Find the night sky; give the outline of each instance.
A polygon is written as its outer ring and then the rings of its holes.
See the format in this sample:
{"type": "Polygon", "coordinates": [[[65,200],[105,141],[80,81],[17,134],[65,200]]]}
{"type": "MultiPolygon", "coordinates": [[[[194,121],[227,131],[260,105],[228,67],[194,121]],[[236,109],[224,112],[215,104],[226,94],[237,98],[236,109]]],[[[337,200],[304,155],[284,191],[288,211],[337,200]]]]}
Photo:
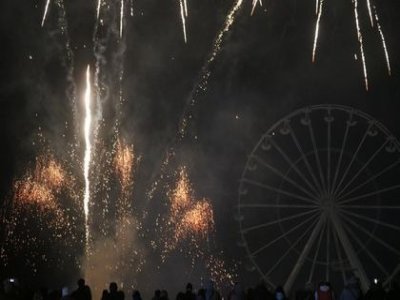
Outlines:
{"type": "MultiPolygon", "coordinates": [[[[125,102],[121,119],[121,132],[135,146],[135,150],[142,158],[134,193],[139,208],[144,206],[146,192],[159,172],[166,151],[172,144],[181,156],[177,159],[187,166],[197,195],[211,199],[215,210],[216,228],[215,244],[218,249],[223,250],[228,262],[244,262],[246,253],[237,244],[239,227],[234,218],[238,196],[238,183],[248,155],[263,133],[281,118],[296,109],[315,104],[342,104],[362,110],[383,123],[396,137],[400,136],[398,114],[400,95],[400,43],[399,39],[400,11],[396,0],[375,1],[391,59],[392,75],[388,75],[380,37],[375,29],[371,29],[365,2],[360,0],[360,22],[364,33],[365,55],[368,70],[369,90],[365,88],[351,0],[326,1],[321,23],[319,43],[315,63],[311,62],[315,20],[315,2],[290,0],[282,1],[267,1],[250,16],[252,1],[247,0],[223,41],[221,52],[210,66],[211,74],[206,91],[199,93],[186,139],[177,143],[177,132],[180,120],[217,35],[234,1],[224,0],[188,0],[189,14],[187,21],[188,43],[183,42],[178,0],[133,0],[133,18],[128,13],[128,3],[125,29],[126,47],[123,55],[124,75],[122,91],[125,102]]],[[[59,29],[55,4],[51,1],[48,17],[42,29],[41,22],[45,1],[2,0],[0,4],[0,138],[1,142],[0,171],[0,201],[10,198],[12,180],[23,174],[26,167],[38,154],[38,149],[32,145],[40,126],[54,152],[62,156],[75,125],[65,128],[65,123],[71,124],[73,119],[68,94],[68,70],[65,65],[65,40],[59,29]]],[[[97,4],[93,1],[65,0],[69,36],[74,57],[74,69],[71,80],[77,84],[78,95],[82,95],[84,70],[88,64],[94,65],[93,44],[92,40],[97,4]]],[[[111,64],[108,76],[118,76],[111,64]]],[[[247,276],[244,268],[240,268],[239,279],[247,276]]],[[[108,56],[113,57],[113,49],[109,49],[108,56]]]]}

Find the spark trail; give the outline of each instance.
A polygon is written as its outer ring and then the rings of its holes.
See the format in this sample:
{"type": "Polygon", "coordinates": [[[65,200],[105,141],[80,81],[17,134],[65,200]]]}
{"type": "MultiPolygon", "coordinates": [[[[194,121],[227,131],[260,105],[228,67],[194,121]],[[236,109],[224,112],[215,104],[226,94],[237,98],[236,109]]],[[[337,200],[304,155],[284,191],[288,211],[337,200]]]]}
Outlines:
{"type": "Polygon", "coordinates": [[[182,23],[183,35],[185,43],[187,43],[187,39],[186,24],[186,18],[188,15],[187,4],[186,0],[179,0],[180,6],[181,21],[182,23]]]}
{"type": "Polygon", "coordinates": [[[47,0],[44,11],[42,20],[41,25],[43,28],[46,19],[50,3],[50,0],[47,0]]]}
{"type": "Polygon", "coordinates": [[[189,113],[189,106],[195,106],[197,99],[198,94],[202,91],[206,91],[208,84],[208,80],[211,74],[210,67],[220,53],[225,35],[230,29],[236,19],[237,15],[243,4],[243,0],[237,0],[229,12],[224,23],[222,28],[219,32],[213,44],[212,50],[202,68],[200,73],[198,82],[194,87],[187,101],[185,109],[183,115],[181,119],[179,128],[179,132],[182,138],[185,136],[187,128],[188,122],[191,117],[189,113]]]}
{"type": "Polygon", "coordinates": [[[197,99],[201,93],[207,91],[208,81],[211,74],[210,68],[211,66],[218,56],[221,50],[223,41],[226,33],[231,29],[243,4],[243,0],[236,0],[229,12],[222,27],[219,31],[212,45],[211,51],[208,56],[208,58],[203,65],[197,80],[188,98],[179,122],[177,134],[171,145],[168,146],[165,157],[161,165],[160,171],[155,175],[156,179],[153,182],[147,194],[149,201],[153,198],[154,193],[159,185],[160,181],[164,176],[167,171],[167,168],[172,159],[176,154],[174,148],[174,146],[186,136],[188,126],[192,116],[191,108],[195,107],[197,103],[197,99]]]}
{"type": "Polygon", "coordinates": [[[91,89],[90,66],[88,66],[86,73],[86,89],[84,97],[85,111],[84,131],[85,143],[84,166],[85,192],[84,190],[84,208],[85,220],[86,242],[86,250],[88,250],[89,236],[89,226],[88,222],[89,212],[90,190],[90,182],[89,175],[91,156],[92,148],[90,135],[91,131],[92,118],[91,105],[91,99],[92,95],[91,89]]]}
{"type": "Polygon", "coordinates": [[[263,5],[262,0],[252,0],[252,4],[251,15],[250,13],[251,17],[253,15],[255,10],[257,6],[258,3],[261,7],[263,5]]]}
{"type": "Polygon", "coordinates": [[[368,77],[366,63],[364,51],[363,37],[362,34],[359,21],[358,8],[358,0],[353,0],[354,10],[355,21],[357,32],[357,37],[359,44],[362,63],[364,76],[364,81],[366,90],[368,91],[368,77]]]}
{"type": "Polygon", "coordinates": [[[120,5],[120,24],[119,37],[122,38],[123,31],[124,19],[124,0],[121,0],[120,5]]]}
{"type": "Polygon", "coordinates": [[[374,5],[374,14],[378,30],[379,34],[381,38],[382,44],[384,51],[386,62],[388,73],[390,76],[391,74],[391,68],[390,59],[386,44],[385,39],[382,28],[381,27],[379,17],[376,10],[376,8],[374,5]]]}
{"type": "Polygon", "coordinates": [[[318,41],[319,33],[320,22],[322,14],[322,11],[324,0],[320,0],[320,1],[317,0],[317,6],[318,4],[317,12],[317,19],[315,28],[315,32],[313,48],[312,56],[312,60],[313,64],[315,62],[316,50],[318,41]],[[318,1],[319,2],[319,6],[318,3],[318,1]]]}

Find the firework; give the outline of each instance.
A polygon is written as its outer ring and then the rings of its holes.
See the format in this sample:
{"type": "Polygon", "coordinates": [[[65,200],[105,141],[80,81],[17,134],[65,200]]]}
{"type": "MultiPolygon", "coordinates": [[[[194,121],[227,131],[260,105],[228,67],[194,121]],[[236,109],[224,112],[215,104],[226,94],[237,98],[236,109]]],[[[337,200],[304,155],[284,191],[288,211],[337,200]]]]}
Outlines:
{"type": "Polygon", "coordinates": [[[318,41],[319,33],[320,22],[322,13],[323,3],[324,5],[324,0],[320,0],[320,1],[317,0],[317,6],[319,1],[319,5],[317,11],[317,19],[315,28],[315,32],[313,48],[312,55],[312,62],[315,62],[315,58],[317,45],[318,41]]]}
{"type": "Polygon", "coordinates": [[[364,50],[363,38],[359,22],[358,7],[358,0],[353,0],[354,8],[354,13],[355,21],[357,32],[357,37],[359,44],[362,63],[364,76],[364,81],[366,90],[368,90],[368,77],[366,63],[365,57],[364,50]]]}
{"type": "Polygon", "coordinates": [[[374,7],[374,14],[378,30],[379,34],[381,38],[383,48],[385,56],[388,73],[390,76],[391,74],[391,67],[389,55],[386,44],[382,28],[381,27],[380,22],[376,9],[375,5],[374,7]]]}
{"type": "Polygon", "coordinates": [[[187,43],[186,23],[186,19],[188,15],[187,2],[187,0],[179,0],[180,10],[181,19],[183,32],[183,35],[185,43],[187,43]]]}
{"type": "Polygon", "coordinates": [[[90,185],[89,172],[91,157],[92,148],[90,135],[91,135],[92,114],[91,109],[91,91],[90,68],[88,65],[86,73],[86,89],[84,97],[85,109],[84,135],[85,139],[85,143],[84,166],[84,177],[85,181],[84,204],[85,223],[86,233],[86,237],[87,243],[89,238],[89,226],[88,222],[89,212],[90,190],[90,185]]]}
{"type": "Polygon", "coordinates": [[[263,5],[262,0],[252,0],[252,4],[251,15],[253,15],[257,5],[258,3],[261,7],[263,5]]]}
{"type": "Polygon", "coordinates": [[[206,238],[208,234],[214,230],[214,215],[212,207],[209,201],[205,199],[200,200],[202,201],[197,202],[184,214],[180,224],[179,223],[180,231],[179,229],[180,234],[178,233],[180,237],[179,239],[185,236],[196,236],[200,238],[206,238]]]}
{"type": "Polygon", "coordinates": [[[124,0],[121,0],[120,5],[120,22],[119,37],[122,38],[123,31],[124,17],[124,0]]]}
{"type": "Polygon", "coordinates": [[[50,0],[47,0],[45,6],[43,15],[41,25],[43,27],[47,16],[50,3],[50,0]]]}
{"type": "Polygon", "coordinates": [[[123,190],[125,190],[132,185],[133,173],[133,168],[135,157],[132,145],[125,145],[119,138],[116,145],[116,151],[114,160],[115,170],[118,177],[123,190]]]}

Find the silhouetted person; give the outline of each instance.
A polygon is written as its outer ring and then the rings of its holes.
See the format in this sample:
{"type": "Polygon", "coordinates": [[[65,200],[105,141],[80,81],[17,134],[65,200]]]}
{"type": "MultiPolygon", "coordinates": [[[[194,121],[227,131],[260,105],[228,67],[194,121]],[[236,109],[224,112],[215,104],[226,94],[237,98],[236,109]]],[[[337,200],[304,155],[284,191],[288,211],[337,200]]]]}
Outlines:
{"type": "Polygon", "coordinates": [[[234,286],[233,287],[228,296],[228,300],[245,300],[245,295],[243,290],[239,282],[235,282],[234,286]]]}
{"type": "Polygon", "coordinates": [[[89,286],[85,284],[85,280],[81,278],[77,281],[78,287],[71,295],[71,297],[75,300],[92,300],[91,291],[89,286]]]}
{"type": "Polygon", "coordinates": [[[314,289],[312,283],[308,282],[307,284],[306,282],[305,288],[296,292],[296,300],[313,300],[314,298],[314,289]]]}
{"type": "Polygon", "coordinates": [[[160,300],[169,300],[168,292],[165,290],[161,290],[160,295],[160,300]]]}
{"type": "Polygon", "coordinates": [[[205,294],[206,292],[204,288],[200,288],[198,291],[197,295],[196,300],[205,300],[205,296],[206,298],[205,294]]]}
{"type": "Polygon", "coordinates": [[[274,294],[274,299],[277,300],[287,300],[286,294],[285,293],[282,287],[280,286],[278,286],[275,291],[274,294]]]}
{"type": "Polygon", "coordinates": [[[142,300],[140,292],[138,290],[134,290],[132,294],[132,300],[142,300]]]}
{"type": "Polygon", "coordinates": [[[385,300],[386,298],[386,293],[382,286],[381,282],[379,281],[377,281],[373,283],[370,288],[366,294],[364,299],[367,300],[385,300]]]}
{"type": "Polygon", "coordinates": [[[160,298],[161,291],[158,289],[156,291],[155,289],[154,295],[152,299],[153,300],[159,300],[160,298]]]}
{"type": "Polygon", "coordinates": [[[315,300],[334,300],[335,298],[335,296],[332,288],[329,282],[325,281],[319,283],[318,287],[315,292],[314,295],[315,300]]]}
{"type": "Polygon", "coordinates": [[[387,294],[386,299],[389,300],[396,300],[400,299],[400,289],[399,284],[397,280],[393,280],[391,284],[391,286],[387,294]]]}
{"type": "Polygon", "coordinates": [[[191,283],[187,283],[186,287],[186,291],[184,295],[184,300],[196,300],[196,295],[197,294],[193,293],[193,285],[191,283]]]}
{"type": "Polygon", "coordinates": [[[246,300],[255,300],[255,290],[252,288],[248,288],[246,292],[246,300]]]}
{"type": "Polygon", "coordinates": [[[102,295],[101,300],[108,300],[109,298],[109,293],[107,289],[105,289],[102,291],[102,295]]]}
{"type": "Polygon", "coordinates": [[[270,300],[274,299],[273,295],[268,289],[264,281],[260,281],[258,285],[255,287],[254,292],[254,300],[270,300]]]}
{"type": "Polygon", "coordinates": [[[213,280],[209,280],[208,284],[206,288],[205,295],[205,300],[221,300],[221,298],[220,293],[216,290],[214,281],[213,280]]]}
{"type": "Polygon", "coordinates": [[[185,294],[183,292],[179,292],[176,297],[176,300],[185,300],[185,294]]]}
{"type": "Polygon", "coordinates": [[[340,300],[357,300],[361,299],[362,295],[358,279],[353,276],[348,279],[348,280],[344,288],[341,293],[340,298],[340,300]]]}

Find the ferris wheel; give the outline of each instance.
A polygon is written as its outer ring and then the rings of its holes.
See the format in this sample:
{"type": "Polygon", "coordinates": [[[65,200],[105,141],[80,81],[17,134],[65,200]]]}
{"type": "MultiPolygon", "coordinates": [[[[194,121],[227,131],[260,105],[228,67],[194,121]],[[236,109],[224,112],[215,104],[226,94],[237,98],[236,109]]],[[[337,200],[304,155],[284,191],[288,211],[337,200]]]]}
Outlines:
{"type": "Polygon", "coordinates": [[[239,190],[237,219],[240,224],[241,244],[246,250],[251,270],[257,271],[264,280],[272,287],[283,285],[286,292],[323,280],[330,281],[335,288],[342,287],[351,273],[357,276],[364,291],[368,289],[372,278],[378,278],[386,286],[400,270],[400,143],[381,123],[364,113],[350,107],[335,105],[316,105],[297,110],[278,121],[264,133],[251,152],[242,174],[239,190]]]}

